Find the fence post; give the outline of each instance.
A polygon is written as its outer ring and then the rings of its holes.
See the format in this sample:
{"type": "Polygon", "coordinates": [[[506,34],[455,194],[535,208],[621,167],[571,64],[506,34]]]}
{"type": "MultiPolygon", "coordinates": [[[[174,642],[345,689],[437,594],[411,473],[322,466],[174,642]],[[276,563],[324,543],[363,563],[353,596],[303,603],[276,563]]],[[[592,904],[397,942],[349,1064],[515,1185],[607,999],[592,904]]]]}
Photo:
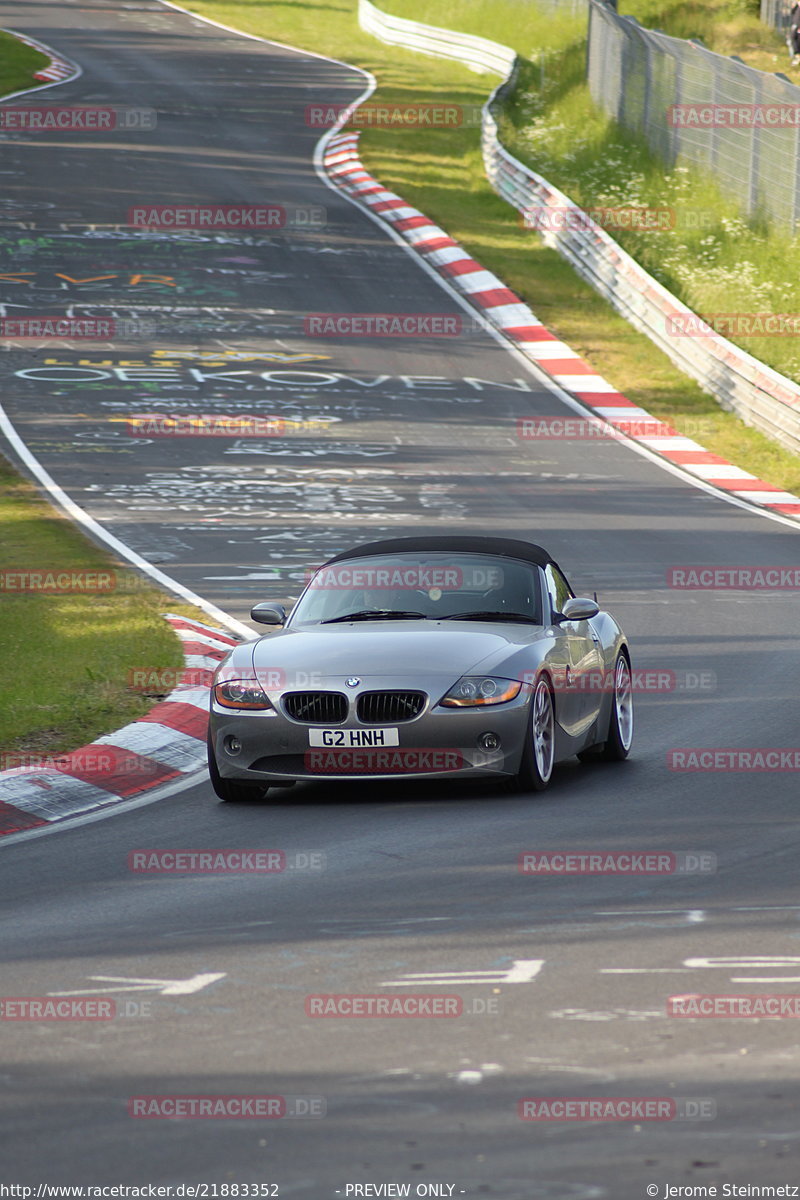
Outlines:
{"type": "Polygon", "coordinates": [[[721,83],[719,71],[714,70],[712,73],[713,80],[712,89],[712,103],[714,107],[715,119],[710,128],[710,150],[709,161],[711,169],[716,171],[720,137],[716,123],[716,114],[718,110],[721,83]]]}
{"type": "MultiPolygon", "coordinates": [[[[707,167],[714,166],[716,156],[717,142],[716,126],[713,122],[709,127],[707,147],[708,151],[707,160],[707,167]]],[[[716,105],[719,92],[719,72],[711,67],[712,88],[712,104],[716,105]]],[[[702,55],[706,48],[702,40],[693,38],[688,40],[688,44],[694,53],[702,55]]]]}
{"type": "Polygon", "coordinates": [[[608,53],[609,38],[601,19],[598,7],[598,0],[590,0],[589,6],[586,51],[586,76],[589,82],[592,99],[601,107],[606,108],[604,95],[594,95],[598,78],[607,78],[606,61],[608,53]],[[597,63],[598,53],[601,59],[600,70],[597,63]]]}
{"type": "MultiPolygon", "coordinates": [[[[794,167],[792,179],[792,197],[791,212],[789,216],[791,234],[794,235],[800,223],[800,121],[795,123],[794,130],[794,152],[793,163],[794,167]]],[[[775,77],[786,83],[792,83],[783,73],[775,73],[775,77]]]]}
{"type": "MultiPolygon", "coordinates": [[[[759,131],[754,122],[751,126],[751,134],[748,158],[747,209],[748,215],[753,216],[757,212],[759,191],[758,184],[760,149],[759,131]]],[[[751,70],[752,80],[752,104],[754,108],[761,102],[762,86],[757,72],[751,70]]],[[[730,60],[746,68],[746,65],[738,55],[731,55],[730,60]]]]}
{"type": "Polygon", "coordinates": [[[643,133],[651,148],[653,143],[650,131],[650,121],[652,90],[652,74],[651,39],[645,35],[642,38],[644,54],[644,71],[642,117],[642,123],[643,133]]]}
{"type": "MultiPolygon", "coordinates": [[[[674,123],[668,134],[668,141],[670,153],[668,164],[672,168],[677,162],[681,150],[682,136],[680,124],[674,123]]],[[[679,53],[674,56],[675,66],[675,107],[679,110],[682,103],[682,57],[679,53]]]]}
{"type": "MultiPolygon", "coordinates": [[[[761,139],[761,130],[753,123],[750,156],[750,210],[753,215],[757,213],[759,202],[759,186],[761,139]]],[[[756,77],[753,92],[753,104],[758,106],[761,102],[762,92],[762,85],[760,79],[756,77]]]]}

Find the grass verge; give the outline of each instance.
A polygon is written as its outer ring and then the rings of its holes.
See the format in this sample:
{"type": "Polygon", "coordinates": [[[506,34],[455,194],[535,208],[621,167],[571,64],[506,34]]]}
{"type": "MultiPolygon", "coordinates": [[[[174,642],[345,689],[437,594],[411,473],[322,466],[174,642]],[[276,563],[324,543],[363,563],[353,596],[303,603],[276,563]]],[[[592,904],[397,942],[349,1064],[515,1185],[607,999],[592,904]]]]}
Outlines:
{"type": "MultiPolygon", "coordinates": [[[[492,191],[484,175],[476,127],[452,129],[368,128],[361,135],[362,158],[378,179],[435,220],[529,303],[536,314],[635,402],[739,466],[792,492],[800,491],[800,459],[723,410],[646,339],[635,331],[531,231],[522,228],[518,214],[492,191]]],[[[485,35],[511,45],[528,58],[520,85],[505,115],[505,135],[519,155],[575,199],[590,204],[647,195],[645,189],[628,193],[645,160],[644,149],[628,163],[629,142],[621,135],[616,151],[609,123],[591,108],[583,80],[584,22],[565,18],[554,23],[532,4],[498,0],[384,0],[393,13],[485,35]],[[538,120],[545,135],[534,151],[525,141],[528,129],[538,120]]],[[[379,80],[378,100],[391,105],[419,101],[481,104],[495,81],[454,64],[380,44],[359,29],[354,5],[344,0],[321,0],[310,15],[304,4],[239,0],[187,0],[190,10],[241,30],[342,59],[371,71],[379,80]]],[[[724,298],[724,311],[734,310],[732,284],[742,284],[736,300],[743,311],[768,311],[763,289],[770,288],[775,311],[800,311],[787,306],[798,290],[785,238],[764,242],[765,235],[743,224],[728,205],[713,227],[689,242],[683,258],[675,262],[661,233],[651,234],[652,256],[644,265],[681,293],[681,262],[689,265],[696,280],[706,277],[710,295],[724,298]],[[748,263],[761,245],[771,270],[748,263]],[[717,248],[723,236],[729,259],[717,248]]],[[[678,12],[693,36],[704,29],[701,4],[663,2],[658,9],[662,28],[678,12]]],[[[684,171],[673,172],[674,197],[685,196],[696,184],[684,171]]],[[[687,302],[706,311],[716,311],[710,303],[687,287],[687,302]]],[[[666,186],[663,167],[647,163],[655,187],[666,186]]],[[[728,0],[730,9],[752,8],[752,0],[728,0]]],[[[747,349],[756,354],[761,344],[748,338],[747,349]]],[[[722,0],[711,0],[708,8],[722,11],[722,0]]],[[[700,207],[713,204],[704,192],[700,207]]],[[[647,0],[637,0],[643,18],[647,0]]]]}
{"type": "Polygon", "coordinates": [[[48,65],[50,60],[47,55],[19,41],[16,37],[4,31],[0,31],[0,97],[35,85],[39,82],[34,79],[34,73],[48,65]]]}
{"type": "Polygon", "coordinates": [[[43,499],[37,489],[0,457],[0,561],[3,571],[80,573],[85,581],[95,572],[105,590],[51,594],[13,591],[15,579],[4,575],[0,595],[0,750],[5,753],[47,755],[79,747],[146,713],[161,692],[139,692],[130,686],[132,668],[181,669],[184,663],[180,642],[160,614],[172,610],[207,622],[205,615],[149,585],[140,575],[90,542],[82,532],[43,499]]]}

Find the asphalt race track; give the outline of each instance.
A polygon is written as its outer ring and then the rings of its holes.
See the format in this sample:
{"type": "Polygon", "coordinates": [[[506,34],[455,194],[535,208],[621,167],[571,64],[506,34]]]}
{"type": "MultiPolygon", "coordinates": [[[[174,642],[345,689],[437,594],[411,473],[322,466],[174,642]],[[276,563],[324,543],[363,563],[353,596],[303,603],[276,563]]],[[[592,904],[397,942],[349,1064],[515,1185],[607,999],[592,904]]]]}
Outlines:
{"type": "Polygon", "coordinates": [[[519,441],[518,418],[568,413],[525,363],[479,327],[448,338],[391,339],[306,337],[304,318],[320,312],[413,312],[467,318],[463,308],[375,223],[318,179],[311,160],[320,132],[303,122],[309,102],[348,103],[364,89],[363,76],[341,65],[227,33],[156,3],[27,3],[0,2],[0,25],[33,35],[83,66],[82,78],[39,96],[35,103],[125,105],[156,110],[157,128],[95,134],[2,132],[1,316],[64,313],[130,322],[112,345],[7,346],[0,360],[3,405],[17,431],[68,496],[138,553],[241,621],[256,600],[288,601],[299,593],[305,570],[356,541],[415,532],[489,532],[538,540],[554,552],[579,592],[595,590],[627,629],[636,667],[659,669],[670,687],[638,696],[636,745],[626,765],[562,765],[543,798],[517,798],[489,786],[305,785],[261,805],[221,805],[205,780],[152,805],[1,845],[3,997],[89,992],[117,998],[119,1016],[110,1021],[0,1021],[3,1126],[0,1184],[209,1185],[205,1196],[236,1195],[222,1185],[278,1185],[252,1194],[326,1200],[403,1191],[353,1191],[354,1185],[410,1185],[410,1195],[627,1200],[684,1186],[800,1185],[797,1023],[780,1019],[667,1017],[667,997],[680,994],[797,994],[800,970],[796,772],[672,771],[667,757],[674,748],[794,748],[797,744],[797,604],[795,591],[683,590],[668,586],[670,569],[687,565],[795,567],[797,531],[708,494],[616,441],[519,441]],[[520,853],[601,851],[703,853],[716,869],[684,874],[533,877],[517,870],[520,853]],[[292,223],[276,231],[164,234],[125,227],[131,207],[202,203],[283,205],[292,223]],[[129,854],[142,849],[279,849],[288,869],[274,874],[146,874],[130,869],[129,854]],[[456,1019],[319,1019],[306,1015],[306,997],[318,994],[459,995],[464,1009],[456,1019]],[[128,1115],[132,1096],[288,1096],[281,1119],[142,1119],[128,1115]],[[524,1097],[652,1097],[677,1099],[669,1120],[521,1121],[524,1097]],[[132,417],[253,416],[283,422],[273,437],[145,437],[132,417]]]}

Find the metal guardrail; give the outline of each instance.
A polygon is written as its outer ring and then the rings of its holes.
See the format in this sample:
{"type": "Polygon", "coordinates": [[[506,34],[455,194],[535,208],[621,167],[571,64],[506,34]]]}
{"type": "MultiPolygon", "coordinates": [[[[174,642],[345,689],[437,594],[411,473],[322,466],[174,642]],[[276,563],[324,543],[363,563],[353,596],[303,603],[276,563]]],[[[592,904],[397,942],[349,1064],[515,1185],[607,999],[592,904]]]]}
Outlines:
{"type": "Polygon", "coordinates": [[[603,228],[594,222],[564,194],[519,161],[502,146],[491,106],[513,82],[515,54],[509,47],[381,13],[371,0],[359,0],[359,18],[363,27],[385,41],[436,56],[444,45],[445,55],[479,71],[492,70],[504,78],[485,103],[482,116],[482,154],[487,177],[497,193],[522,213],[536,207],[579,214],[579,219],[560,221],[561,229],[539,230],[546,244],[557,250],[587,282],[639,331],[645,334],[679,367],[727,409],[796,453],[800,453],[800,386],[714,332],[703,337],[675,336],[671,331],[675,324],[697,316],[639,265],[603,228]]]}
{"type": "Polygon", "coordinates": [[[359,0],[359,22],[363,29],[385,43],[401,46],[431,56],[453,59],[480,73],[487,72],[508,75],[516,57],[515,52],[508,47],[484,38],[421,24],[410,20],[385,14],[368,0],[359,0]]]}

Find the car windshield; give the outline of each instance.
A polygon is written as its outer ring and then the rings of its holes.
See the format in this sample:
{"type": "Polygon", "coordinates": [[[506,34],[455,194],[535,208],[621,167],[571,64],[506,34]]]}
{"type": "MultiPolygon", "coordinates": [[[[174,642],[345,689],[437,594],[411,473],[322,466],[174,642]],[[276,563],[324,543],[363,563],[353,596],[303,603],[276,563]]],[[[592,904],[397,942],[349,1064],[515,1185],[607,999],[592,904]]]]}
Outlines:
{"type": "Polygon", "coordinates": [[[472,612],[488,622],[495,616],[508,622],[513,614],[523,621],[541,624],[539,567],[521,561],[482,554],[450,554],[442,552],[425,552],[355,558],[321,568],[316,574],[291,615],[291,624],[332,622],[345,623],[350,615],[360,623],[383,622],[395,618],[411,628],[415,622],[445,618],[467,618],[472,612]]]}

